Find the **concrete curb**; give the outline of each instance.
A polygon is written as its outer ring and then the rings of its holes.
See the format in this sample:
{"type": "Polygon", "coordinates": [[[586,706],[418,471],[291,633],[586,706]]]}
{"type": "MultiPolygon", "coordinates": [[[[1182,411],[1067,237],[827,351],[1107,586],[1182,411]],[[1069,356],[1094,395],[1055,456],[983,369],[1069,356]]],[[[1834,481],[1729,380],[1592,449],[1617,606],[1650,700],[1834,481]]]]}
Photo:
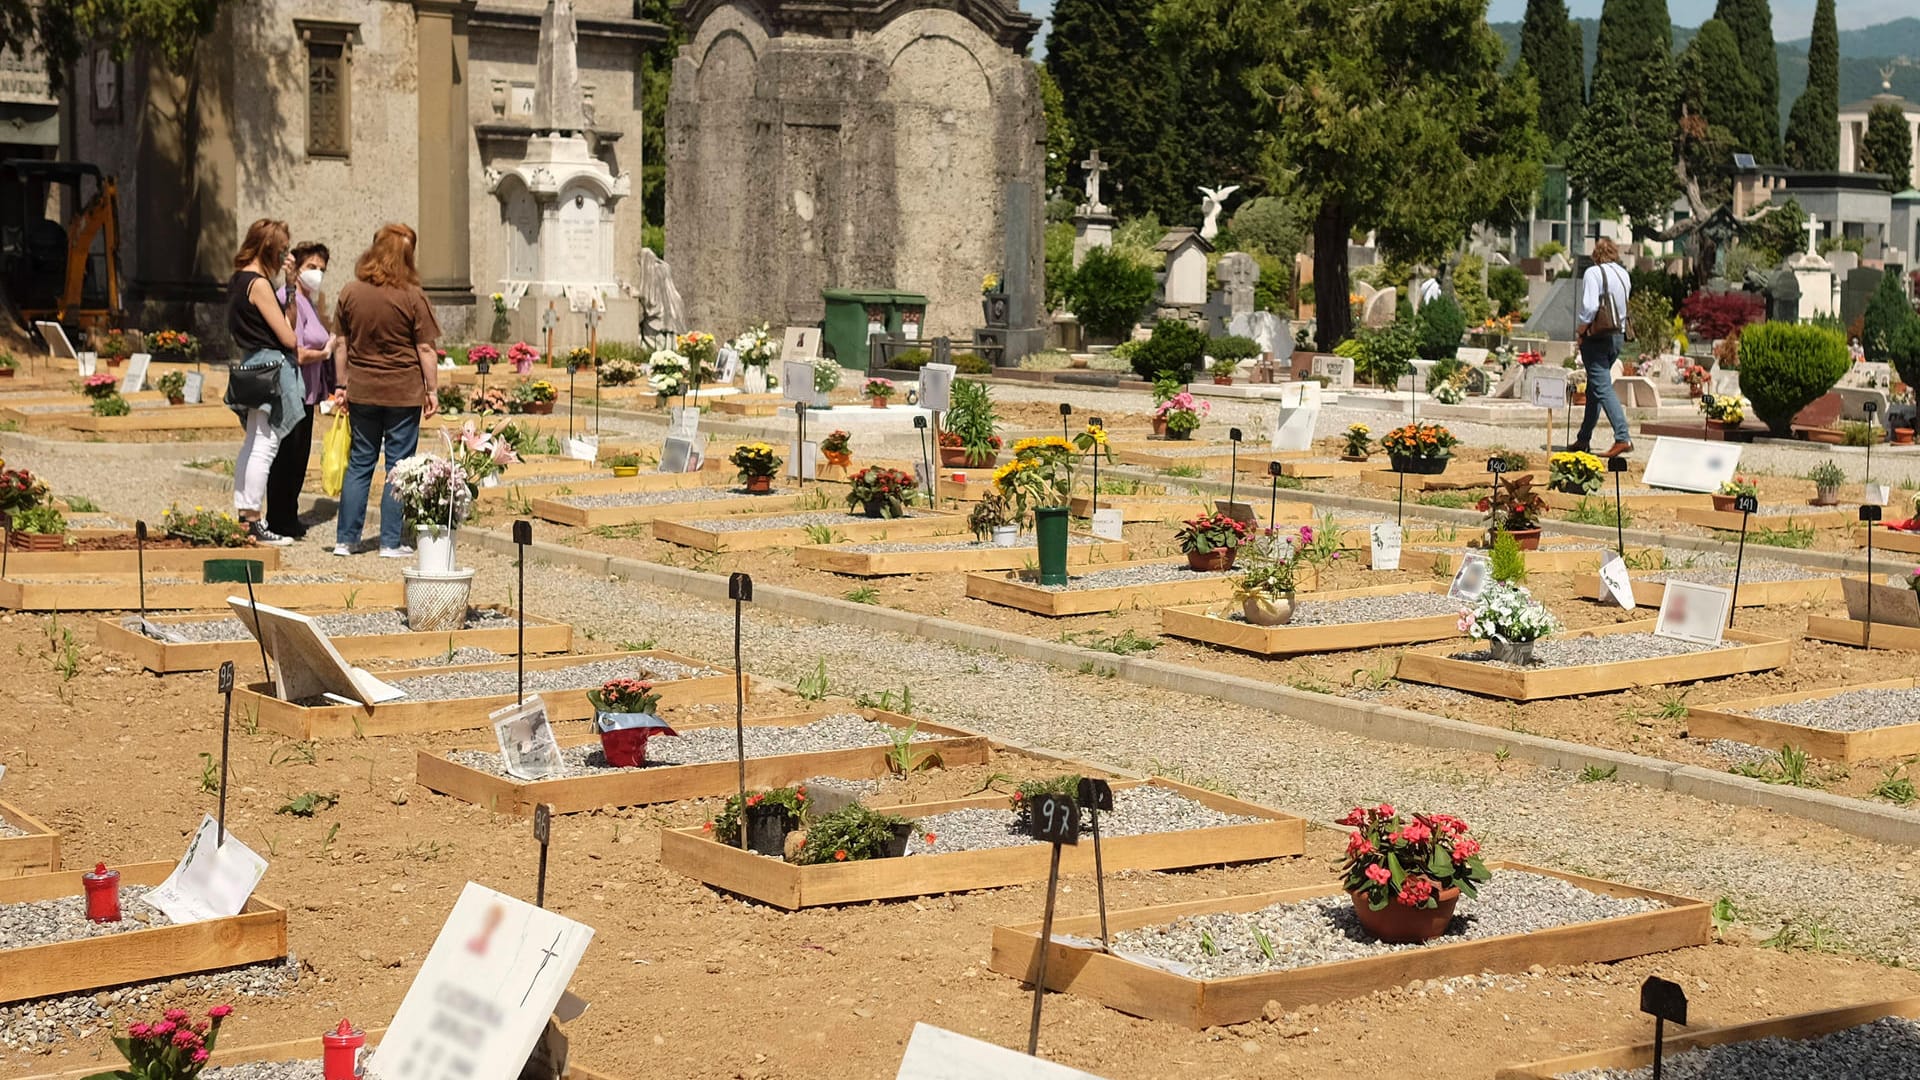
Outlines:
{"type": "MultiPolygon", "coordinates": [[[[1328,729],[1413,745],[1488,753],[1503,749],[1521,761],[1572,772],[1591,765],[1615,767],[1617,779],[1729,805],[1758,807],[1829,826],[1873,841],[1911,847],[1920,845],[1920,812],[1881,806],[1823,792],[1784,787],[1655,758],[1506,730],[1151,660],[1134,659],[992,629],[773,586],[755,588],[755,606],[782,615],[925,638],[1069,669],[1111,670],[1128,681],[1265,710],[1328,729]]],[[[725,600],[726,577],[536,541],[527,551],[530,560],[647,582],[703,599],[725,600]]],[[[461,539],[487,550],[511,554],[515,549],[508,534],[462,528],[461,539]]]]}

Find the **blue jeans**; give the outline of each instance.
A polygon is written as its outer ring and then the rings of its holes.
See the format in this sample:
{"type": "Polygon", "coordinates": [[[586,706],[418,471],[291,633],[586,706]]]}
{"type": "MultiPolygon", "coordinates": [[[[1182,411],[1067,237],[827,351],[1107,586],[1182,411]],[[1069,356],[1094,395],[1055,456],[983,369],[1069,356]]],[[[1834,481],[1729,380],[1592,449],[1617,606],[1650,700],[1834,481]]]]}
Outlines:
{"type": "Polygon", "coordinates": [[[1628,421],[1612,385],[1611,367],[1622,351],[1624,342],[1623,335],[1617,333],[1600,337],[1590,337],[1580,343],[1580,352],[1587,378],[1587,397],[1576,445],[1588,445],[1600,413],[1604,409],[1617,443],[1630,442],[1628,421]]]}
{"type": "MultiPolygon", "coordinates": [[[[354,404],[350,405],[351,449],[338,510],[336,542],[350,547],[360,543],[372,477],[383,448],[388,472],[401,460],[416,453],[422,408],[354,404]]],[[[383,489],[380,505],[380,543],[383,550],[401,547],[405,542],[403,512],[389,485],[383,489]]]]}

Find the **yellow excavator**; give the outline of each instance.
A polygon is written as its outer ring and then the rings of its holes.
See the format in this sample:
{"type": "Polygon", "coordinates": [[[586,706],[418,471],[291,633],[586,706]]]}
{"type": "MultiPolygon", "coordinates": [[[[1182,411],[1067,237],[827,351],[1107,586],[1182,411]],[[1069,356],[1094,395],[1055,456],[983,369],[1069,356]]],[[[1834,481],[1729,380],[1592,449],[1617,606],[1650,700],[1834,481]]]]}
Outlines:
{"type": "Polygon", "coordinates": [[[46,319],[102,333],[118,324],[123,314],[122,285],[118,263],[117,181],[92,164],[24,159],[0,160],[0,189],[14,193],[14,205],[0,208],[0,274],[24,323],[46,319]],[[65,226],[44,216],[50,188],[57,184],[71,189],[68,205],[80,207],[65,226]]]}

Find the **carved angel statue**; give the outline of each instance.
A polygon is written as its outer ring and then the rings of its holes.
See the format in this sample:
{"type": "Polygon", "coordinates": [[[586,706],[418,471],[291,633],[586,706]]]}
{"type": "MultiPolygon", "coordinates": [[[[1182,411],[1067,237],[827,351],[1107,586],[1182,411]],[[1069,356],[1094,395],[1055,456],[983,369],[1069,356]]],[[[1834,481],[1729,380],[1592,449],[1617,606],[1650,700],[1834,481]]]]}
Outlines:
{"type": "Polygon", "coordinates": [[[1211,188],[1202,186],[1198,188],[1203,196],[1201,207],[1205,218],[1199,234],[1202,238],[1210,241],[1218,235],[1218,217],[1227,198],[1239,189],[1239,185],[1211,188]]]}

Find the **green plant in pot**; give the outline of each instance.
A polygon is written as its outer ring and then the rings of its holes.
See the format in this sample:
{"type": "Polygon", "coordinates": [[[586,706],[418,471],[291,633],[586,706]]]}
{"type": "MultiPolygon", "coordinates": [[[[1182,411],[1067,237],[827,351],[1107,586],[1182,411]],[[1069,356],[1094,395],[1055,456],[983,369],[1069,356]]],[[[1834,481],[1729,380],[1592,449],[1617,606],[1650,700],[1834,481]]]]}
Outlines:
{"type": "Polygon", "coordinates": [[[155,389],[165,397],[171,405],[182,405],[185,400],[184,393],[187,381],[185,372],[175,371],[167,371],[156,380],[155,389]]]}
{"type": "Polygon", "coordinates": [[[1356,423],[1349,426],[1343,434],[1343,445],[1342,458],[1350,461],[1366,461],[1370,453],[1371,439],[1371,430],[1366,424],[1356,423]]]}
{"type": "Polygon", "coordinates": [[[1297,548],[1292,540],[1272,533],[1250,539],[1245,546],[1247,553],[1233,588],[1233,598],[1242,605],[1242,615],[1246,622],[1260,626],[1282,625],[1291,622],[1294,612],[1297,548]]]}
{"type": "Polygon", "coordinates": [[[907,516],[909,502],[915,497],[917,482],[914,477],[900,470],[878,466],[869,466],[853,474],[849,480],[850,488],[845,500],[851,510],[861,510],[870,517],[883,518],[898,518],[907,516]]]}
{"type": "Polygon", "coordinates": [[[1232,568],[1239,548],[1249,537],[1250,526],[1223,513],[1213,513],[1185,521],[1174,537],[1187,557],[1190,569],[1198,571],[1220,571],[1232,568]]]}
{"type": "Polygon", "coordinates": [[[1176,440],[1188,440],[1201,423],[1201,419],[1210,412],[1210,402],[1196,398],[1190,393],[1183,390],[1159,406],[1156,411],[1156,419],[1163,421],[1166,438],[1176,440]]]}
{"type": "Polygon", "coordinates": [[[613,472],[616,477],[635,477],[643,463],[642,457],[639,453],[631,452],[624,452],[608,456],[603,463],[613,472]]]}
{"type": "Polygon", "coordinates": [[[1827,506],[1836,505],[1839,501],[1839,490],[1846,479],[1845,471],[1832,459],[1827,459],[1809,471],[1808,477],[1816,485],[1816,495],[1812,502],[1816,505],[1827,506]]]}
{"type": "Polygon", "coordinates": [[[18,549],[46,551],[64,549],[67,526],[63,513],[51,505],[41,505],[13,512],[9,543],[18,549]]]}
{"type": "Polygon", "coordinates": [[[1352,829],[1339,873],[1361,925],[1381,941],[1409,945],[1435,939],[1447,930],[1459,897],[1477,898],[1477,887],[1490,881],[1492,875],[1482,860],[1480,844],[1469,836],[1468,823],[1449,815],[1415,813],[1404,817],[1390,804],[1353,809],[1338,822],[1352,829]]]}
{"type": "Polygon", "coordinates": [[[1490,660],[1517,665],[1530,663],[1535,642],[1561,629],[1559,623],[1543,605],[1533,599],[1529,590],[1521,585],[1496,581],[1488,584],[1480,596],[1462,616],[1461,631],[1471,638],[1488,641],[1490,660]]]}
{"type": "Polygon", "coordinates": [[[784,461],[770,445],[762,442],[739,445],[730,454],[728,460],[738,471],[738,479],[749,493],[764,494],[772,490],[773,481],[784,461]]]}
{"type": "Polygon", "coordinates": [[[804,841],[794,861],[803,865],[843,863],[877,858],[902,856],[916,825],[911,819],[876,812],[858,803],[854,803],[812,821],[807,827],[804,841]]]}
{"type": "Polygon", "coordinates": [[[999,489],[990,489],[974,506],[969,515],[968,522],[969,528],[980,542],[990,542],[999,547],[1013,547],[1017,542],[1019,516],[1011,500],[999,489]]]}
{"type": "Polygon", "coordinates": [[[1541,536],[1541,520],[1547,508],[1544,498],[1533,490],[1531,475],[1524,475],[1509,481],[1496,476],[1494,492],[1478,501],[1476,509],[1489,515],[1484,541],[1490,546],[1499,532],[1511,533],[1521,550],[1537,550],[1541,536]]]}
{"type": "Polygon", "coordinates": [[[1711,497],[1713,508],[1719,511],[1732,511],[1736,509],[1735,502],[1738,497],[1744,495],[1758,497],[1757,482],[1750,476],[1737,474],[1729,480],[1722,483],[1719,489],[1711,497]]]}
{"type": "Polygon", "coordinates": [[[743,816],[746,830],[746,849],[760,855],[784,857],[787,834],[802,826],[810,807],[806,785],[793,786],[747,793],[744,798],[737,793],[729,797],[721,812],[703,827],[714,841],[731,846],[740,846],[743,816]]]}
{"type": "Polygon", "coordinates": [[[19,363],[12,354],[5,352],[0,352],[0,378],[13,378],[19,363]]]}
{"type": "Polygon", "coordinates": [[[941,464],[948,467],[989,465],[996,459],[1002,444],[998,431],[998,420],[990,390],[985,383],[962,379],[952,382],[950,407],[944,418],[944,430],[941,434],[941,464]]]}
{"type": "Polygon", "coordinates": [[[1445,426],[1433,424],[1409,423],[1391,431],[1380,439],[1381,448],[1388,453],[1394,471],[1425,475],[1436,475],[1444,472],[1453,448],[1459,441],[1445,426]]]}

